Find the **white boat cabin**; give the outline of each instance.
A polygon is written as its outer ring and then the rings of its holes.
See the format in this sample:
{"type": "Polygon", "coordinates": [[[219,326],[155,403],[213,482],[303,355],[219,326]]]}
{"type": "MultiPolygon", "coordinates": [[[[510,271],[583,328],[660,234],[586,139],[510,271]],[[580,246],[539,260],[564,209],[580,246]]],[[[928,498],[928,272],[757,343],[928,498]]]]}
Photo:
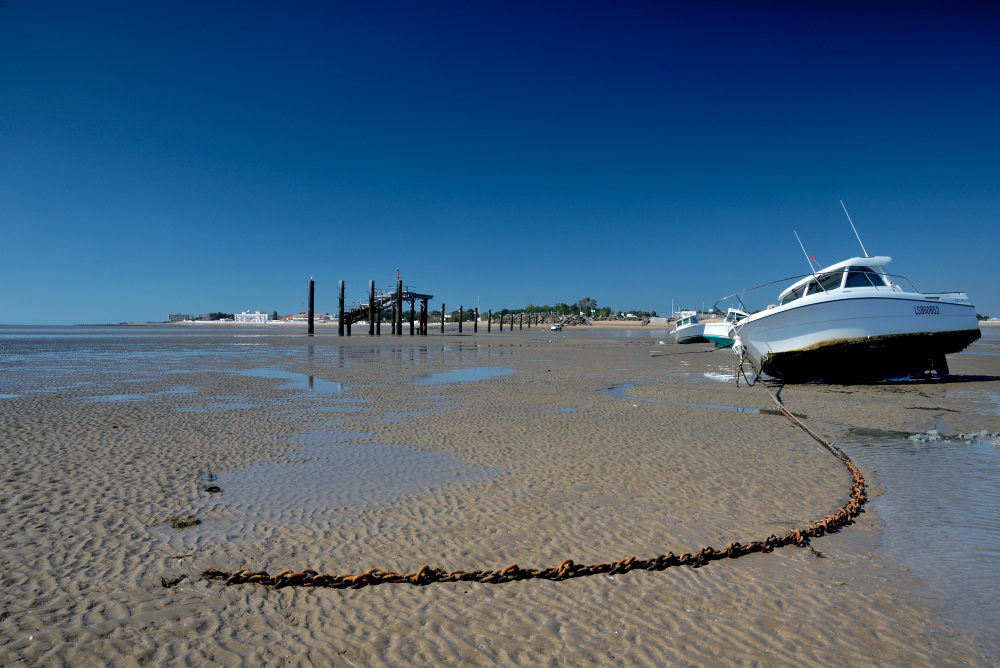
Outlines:
{"type": "Polygon", "coordinates": [[[691,314],[677,320],[675,324],[675,329],[679,329],[686,326],[697,324],[699,322],[696,314],[691,314]]]}
{"type": "Polygon", "coordinates": [[[728,308],[726,318],[725,316],[724,322],[728,323],[735,324],[748,317],[749,317],[749,314],[739,309],[733,308],[728,308]]]}
{"type": "Polygon", "coordinates": [[[808,295],[844,290],[890,290],[894,292],[901,292],[902,288],[894,283],[884,269],[885,265],[892,261],[889,256],[858,257],[840,262],[822,270],[813,276],[802,279],[781,293],[779,297],[779,305],[784,305],[808,295]]]}

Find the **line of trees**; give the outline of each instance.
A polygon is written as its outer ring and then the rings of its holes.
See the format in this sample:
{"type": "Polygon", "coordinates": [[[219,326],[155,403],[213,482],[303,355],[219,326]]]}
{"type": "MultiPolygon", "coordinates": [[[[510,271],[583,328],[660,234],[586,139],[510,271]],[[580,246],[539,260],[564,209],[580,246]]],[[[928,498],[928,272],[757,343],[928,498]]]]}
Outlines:
{"type": "MultiPolygon", "coordinates": [[[[563,302],[558,302],[553,305],[535,305],[530,303],[522,308],[504,308],[497,310],[493,310],[494,317],[523,314],[528,315],[555,314],[560,316],[577,315],[581,313],[588,317],[612,317],[630,315],[638,317],[657,317],[657,312],[640,309],[616,310],[609,307],[599,307],[596,300],[588,296],[571,304],[563,302]]],[[[475,317],[475,308],[464,308],[461,313],[463,321],[472,321],[475,317]]],[[[441,311],[436,309],[428,311],[428,320],[432,322],[440,321],[441,311]]],[[[460,311],[456,309],[446,313],[449,322],[458,322],[460,311]]],[[[387,309],[382,312],[382,322],[391,322],[391,309],[387,309]]],[[[408,323],[410,316],[410,309],[403,311],[403,321],[408,323]]],[[[485,308],[479,315],[484,318],[487,314],[485,308]]],[[[419,312],[414,312],[414,320],[419,319],[419,312]]]]}
{"type": "Polygon", "coordinates": [[[519,314],[543,314],[554,313],[561,316],[574,315],[582,313],[586,316],[603,317],[623,316],[628,313],[640,317],[657,317],[656,310],[648,311],[639,309],[631,310],[616,310],[607,306],[599,307],[597,301],[590,297],[585,297],[572,304],[558,302],[553,305],[535,305],[530,303],[519,309],[509,309],[505,308],[493,313],[500,315],[519,314]]]}

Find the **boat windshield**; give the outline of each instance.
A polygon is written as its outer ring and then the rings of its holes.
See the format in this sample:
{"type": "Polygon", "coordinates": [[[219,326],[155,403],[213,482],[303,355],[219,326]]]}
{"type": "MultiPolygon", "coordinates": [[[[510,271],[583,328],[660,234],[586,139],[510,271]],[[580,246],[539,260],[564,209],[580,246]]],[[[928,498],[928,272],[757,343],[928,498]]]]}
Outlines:
{"type": "Polygon", "coordinates": [[[827,291],[840,288],[844,273],[843,271],[836,271],[821,278],[819,282],[822,288],[827,291]]]}
{"type": "Polygon", "coordinates": [[[843,277],[843,271],[838,271],[823,276],[818,280],[809,281],[807,294],[811,295],[820,292],[825,292],[840,288],[843,277]]]}
{"type": "Polygon", "coordinates": [[[874,287],[882,287],[886,286],[886,282],[880,274],[868,267],[850,267],[847,272],[847,277],[845,287],[853,288],[874,287]]]}
{"type": "Polygon", "coordinates": [[[781,305],[786,304],[802,297],[805,291],[805,286],[801,286],[787,295],[781,300],[781,305]]]}
{"type": "Polygon", "coordinates": [[[824,274],[818,279],[811,280],[805,285],[788,294],[780,303],[785,304],[800,298],[805,294],[812,295],[817,293],[826,292],[840,288],[844,275],[843,271],[839,270],[832,273],[824,274]]]}

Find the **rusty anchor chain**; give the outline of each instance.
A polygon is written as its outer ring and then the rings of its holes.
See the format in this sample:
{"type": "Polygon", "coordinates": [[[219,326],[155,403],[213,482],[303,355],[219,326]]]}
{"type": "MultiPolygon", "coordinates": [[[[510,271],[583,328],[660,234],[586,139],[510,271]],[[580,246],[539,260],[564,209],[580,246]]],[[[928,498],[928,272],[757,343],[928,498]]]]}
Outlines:
{"type": "Polygon", "coordinates": [[[811,538],[819,537],[848,525],[862,512],[867,499],[864,480],[859,470],[843,452],[803,424],[791,414],[765,384],[760,383],[769,393],[777,409],[845,464],[853,478],[849,501],[835,512],[809,524],[803,529],[793,529],[780,536],[770,535],[766,538],[745,544],[734,542],[720,550],[707,546],[694,553],[684,553],[678,556],[671,552],[647,559],[630,556],[613,563],[577,564],[570,558],[555,566],[542,569],[524,569],[515,564],[497,570],[447,571],[425,565],[415,572],[407,573],[387,572],[374,568],[359,574],[342,574],[320,573],[309,568],[297,573],[287,570],[271,575],[264,571],[252,571],[245,568],[230,573],[210,568],[201,574],[207,579],[224,581],[228,585],[249,583],[271,586],[277,589],[291,586],[354,589],[383,584],[408,584],[421,586],[447,582],[475,582],[497,584],[530,579],[541,579],[559,581],[602,574],[615,575],[637,570],[659,571],[678,566],[702,567],[713,561],[738,558],[752,553],[766,553],[788,545],[806,546],[811,538]]]}

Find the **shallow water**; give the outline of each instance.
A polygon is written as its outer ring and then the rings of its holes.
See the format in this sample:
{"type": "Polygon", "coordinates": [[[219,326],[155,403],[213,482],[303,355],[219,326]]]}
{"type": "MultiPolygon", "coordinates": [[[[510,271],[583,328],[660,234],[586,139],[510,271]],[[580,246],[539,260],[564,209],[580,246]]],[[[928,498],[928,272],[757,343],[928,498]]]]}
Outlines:
{"type": "MultiPolygon", "coordinates": [[[[365,434],[348,434],[331,431],[318,431],[299,436],[297,445],[273,461],[262,461],[228,473],[211,474],[210,483],[221,488],[221,492],[213,496],[213,503],[222,506],[239,517],[288,522],[308,522],[335,515],[338,521],[348,520],[359,512],[399,503],[424,489],[461,482],[483,482],[497,474],[500,470],[479,466],[469,466],[451,454],[413,449],[398,445],[368,442],[352,443],[345,441],[366,438],[365,434]]],[[[208,522],[195,533],[214,534],[212,522],[208,522]]],[[[231,538],[234,530],[233,522],[225,522],[227,534],[231,538]]]]}
{"type": "Polygon", "coordinates": [[[278,369],[266,368],[261,368],[243,372],[247,375],[256,377],[284,379],[286,382],[281,389],[291,389],[320,394],[341,393],[345,391],[345,387],[341,383],[322,380],[311,375],[300,373],[294,373],[278,369]]]}
{"type": "Polygon", "coordinates": [[[975,630],[994,657],[1000,658],[1000,637],[995,630],[1000,627],[1000,449],[982,440],[968,441],[957,440],[916,443],[900,435],[873,435],[866,437],[859,434],[852,440],[839,444],[856,463],[876,472],[876,483],[886,491],[870,503],[886,524],[880,551],[893,561],[903,565],[948,596],[948,616],[962,627],[975,630]]]}

